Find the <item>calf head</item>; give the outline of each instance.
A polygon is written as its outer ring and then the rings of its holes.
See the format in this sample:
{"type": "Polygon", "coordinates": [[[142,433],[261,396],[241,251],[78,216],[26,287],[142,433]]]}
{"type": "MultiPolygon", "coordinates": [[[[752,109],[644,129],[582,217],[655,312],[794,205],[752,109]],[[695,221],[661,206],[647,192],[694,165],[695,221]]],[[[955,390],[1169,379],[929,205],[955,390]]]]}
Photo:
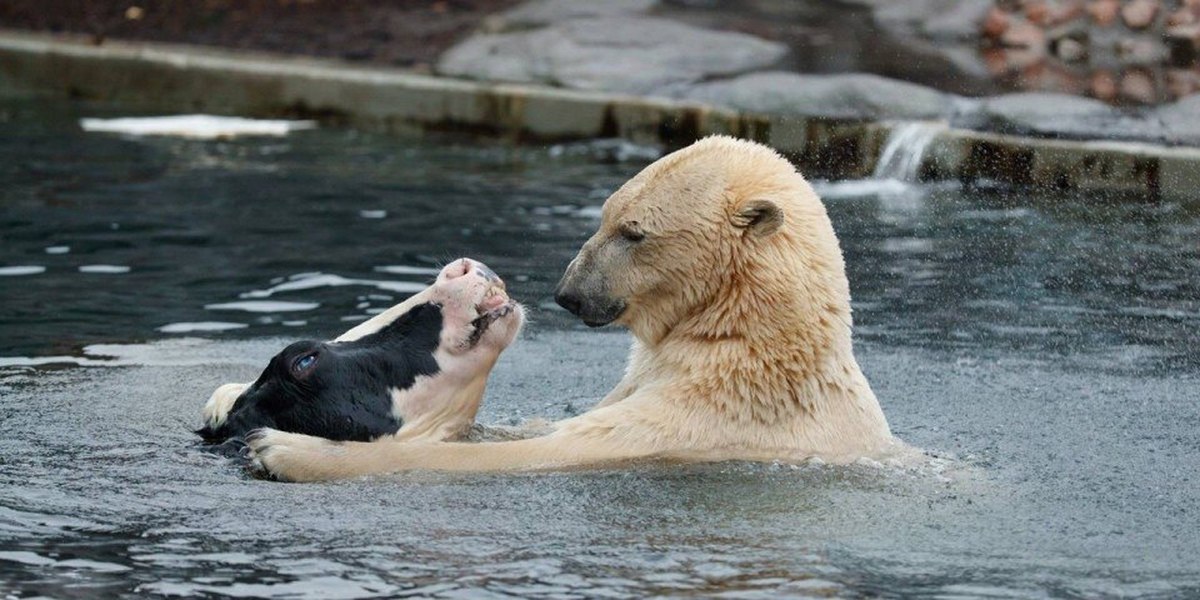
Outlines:
{"type": "Polygon", "coordinates": [[[224,386],[216,391],[206,407],[204,427],[197,432],[207,441],[215,443],[240,438],[253,429],[266,427],[338,440],[368,441],[387,434],[406,439],[428,436],[443,439],[457,435],[472,425],[488,376],[500,353],[513,341],[524,319],[523,309],[506,295],[504,282],[482,263],[462,258],[445,266],[432,286],[331,342],[307,340],[293,343],[274,357],[256,381],[246,386],[224,386]]]}

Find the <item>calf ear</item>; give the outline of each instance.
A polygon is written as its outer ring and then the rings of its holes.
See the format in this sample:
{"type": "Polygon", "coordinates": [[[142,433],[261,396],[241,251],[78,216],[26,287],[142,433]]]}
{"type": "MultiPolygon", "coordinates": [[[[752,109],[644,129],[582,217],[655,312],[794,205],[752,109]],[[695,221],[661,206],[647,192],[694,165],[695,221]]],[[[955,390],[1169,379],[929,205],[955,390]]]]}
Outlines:
{"type": "Polygon", "coordinates": [[[748,231],[757,236],[767,236],[778,230],[784,221],[783,211],[774,203],[768,200],[750,200],[739,207],[733,215],[731,221],[735,227],[748,231]]]}

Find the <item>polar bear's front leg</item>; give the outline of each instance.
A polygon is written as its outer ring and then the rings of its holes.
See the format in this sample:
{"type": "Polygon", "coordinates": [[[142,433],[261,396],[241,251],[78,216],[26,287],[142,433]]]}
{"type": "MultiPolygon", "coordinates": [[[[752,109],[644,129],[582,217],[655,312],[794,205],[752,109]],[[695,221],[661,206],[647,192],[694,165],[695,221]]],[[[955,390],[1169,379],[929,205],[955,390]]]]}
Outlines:
{"type": "Polygon", "coordinates": [[[621,380],[594,408],[601,408],[615,404],[628,398],[637,393],[640,383],[648,378],[644,366],[646,362],[644,358],[645,351],[641,343],[635,340],[631,343],[631,348],[624,375],[621,380]]]}
{"type": "Polygon", "coordinates": [[[279,480],[300,482],[338,479],[415,470],[482,472],[556,469],[585,466],[596,466],[654,455],[649,447],[636,442],[638,436],[580,435],[580,431],[558,431],[541,437],[512,441],[474,443],[452,442],[399,442],[386,438],[372,442],[335,442],[309,436],[264,429],[251,434],[246,440],[255,467],[279,480]]]}
{"type": "Polygon", "coordinates": [[[202,415],[204,426],[210,429],[215,429],[224,423],[237,400],[241,395],[251,384],[245,383],[229,383],[218,387],[212,394],[202,409],[202,415]]]}
{"type": "Polygon", "coordinates": [[[594,406],[594,408],[603,408],[617,403],[633,395],[637,390],[637,383],[630,378],[626,378],[621,382],[594,406]]]}
{"type": "Polygon", "coordinates": [[[312,436],[281,431],[267,428],[253,431],[246,436],[246,444],[250,449],[251,469],[283,481],[315,481],[339,478],[335,473],[337,464],[346,444],[312,436]]]}

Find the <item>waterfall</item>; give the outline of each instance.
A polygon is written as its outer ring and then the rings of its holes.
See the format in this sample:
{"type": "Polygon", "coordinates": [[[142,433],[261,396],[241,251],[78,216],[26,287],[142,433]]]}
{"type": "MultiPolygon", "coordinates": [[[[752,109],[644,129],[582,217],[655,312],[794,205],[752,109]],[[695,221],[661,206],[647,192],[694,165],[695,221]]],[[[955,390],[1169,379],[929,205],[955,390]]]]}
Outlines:
{"type": "Polygon", "coordinates": [[[922,159],[927,148],[939,132],[945,129],[946,125],[940,122],[909,122],[898,125],[892,129],[876,164],[872,179],[896,180],[906,182],[916,182],[919,176],[922,159]]]}

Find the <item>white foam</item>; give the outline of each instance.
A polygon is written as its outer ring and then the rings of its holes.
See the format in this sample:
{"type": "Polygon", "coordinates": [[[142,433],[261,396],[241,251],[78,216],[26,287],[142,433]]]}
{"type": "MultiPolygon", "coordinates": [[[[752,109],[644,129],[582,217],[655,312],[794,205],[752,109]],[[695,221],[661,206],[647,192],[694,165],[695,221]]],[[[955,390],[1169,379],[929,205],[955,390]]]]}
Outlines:
{"type": "Polygon", "coordinates": [[[960,211],[955,217],[959,219],[970,220],[995,221],[1000,221],[1022,219],[1029,217],[1035,214],[1031,209],[1025,208],[1014,208],[1012,209],[985,209],[960,211]]]}
{"type": "Polygon", "coordinates": [[[910,190],[914,186],[905,182],[893,179],[868,179],[864,180],[848,180],[832,182],[824,181],[812,181],[813,188],[822,198],[829,199],[848,198],[879,195],[900,195],[910,190]]]}
{"type": "Polygon", "coordinates": [[[582,218],[597,219],[602,216],[602,205],[597,205],[595,206],[588,206],[582,207],[575,211],[574,216],[582,218]]]}
{"type": "Polygon", "coordinates": [[[586,156],[623,162],[629,161],[642,162],[650,162],[657,159],[664,154],[663,148],[655,145],[640,145],[621,139],[613,138],[611,139],[601,139],[553,145],[548,148],[547,153],[552,158],[558,158],[566,156],[586,156]]]}
{"type": "Polygon", "coordinates": [[[381,219],[386,218],[388,214],[386,210],[360,210],[359,213],[360,217],[368,219],[381,219]]]}
{"type": "Polygon", "coordinates": [[[16,266],[0,267],[0,276],[20,276],[38,274],[45,272],[46,268],[42,266],[29,265],[31,266],[16,266]]]}
{"type": "Polygon", "coordinates": [[[44,249],[45,253],[53,255],[66,254],[70,252],[70,247],[65,245],[61,246],[49,246],[44,249]]]}
{"type": "Polygon", "coordinates": [[[196,114],[155,117],[139,117],[108,119],[84,118],[79,122],[84,131],[94,132],[115,133],[138,136],[173,136],[197,139],[212,139],[242,136],[283,136],[293,131],[311,129],[317,126],[314,121],[264,120],[196,114]]]}
{"type": "Polygon", "coordinates": [[[290,312],[312,310],[320,306],[319,303],[255,300],[254,300],[204,305],[207,310],[233,310],[257,313],[290,312]]]}
{"type": "Polygon", "coordinates": [[[95,264],[97,265],[83,265],[78,268],[79,272],[83,273],[104,274],[121,274],[130,272],[131,268],[127,266],[115,265],[95,264]]]}
{"type": "Polygon", "coordinates": [[[17,563],[37,567],[54,567],[68,569],[74,571],[85,570],[103,573],[112,573],[130,571],[131,567],[123,565],[83,559],[56,560],[28,551],[0,551],[0,561],[17,563]]]}
{"type": "Polygon", "coordinates": [[[911,122],[897,125],[891,132],[878,159],[873,175],[877,179],[892,179],[908,182],[918,182],[923,158],[926,150],[940,132],[944,131],[947,127],[946,123],[936,122],[911,122]]]}
{"type": "Polygon", "coordinates": [[[205,321],[203,322],[181,322],[168,324],[158,328],[157,330],[164,333],[217,332],[245,328],[249,326],[242,323],[223,322],[215,321],[205,321]]]}

